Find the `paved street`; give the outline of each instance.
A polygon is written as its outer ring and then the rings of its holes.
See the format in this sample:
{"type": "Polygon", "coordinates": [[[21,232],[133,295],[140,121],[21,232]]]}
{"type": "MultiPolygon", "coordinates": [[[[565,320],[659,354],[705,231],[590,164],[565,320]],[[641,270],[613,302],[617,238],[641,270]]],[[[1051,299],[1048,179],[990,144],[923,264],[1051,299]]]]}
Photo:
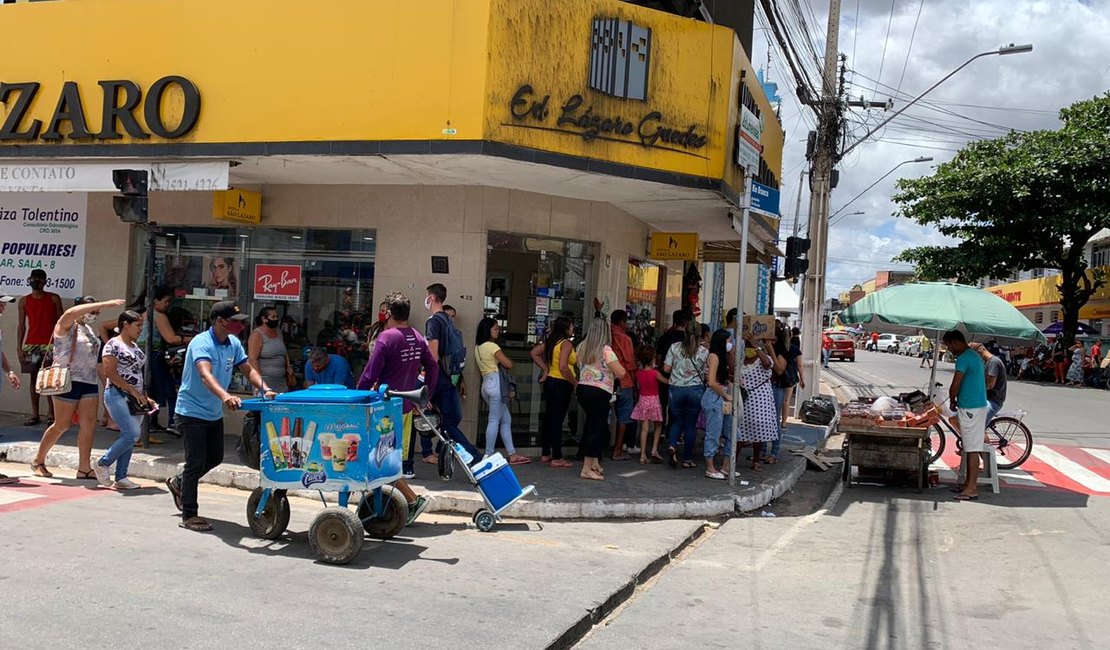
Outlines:
{"type": "MultiPolygon", "coordinates": [[[[152,647],[172,639],[179,647],[271,647],[298,639],[328,639],[328,646],[429,647],[473,639],[485,646],[511,648],[740,647],[763,648],[960,648],[973,646],[1020,648],[1099,648],[1110,635],[1103,586],[1110,578],[1110,491],[1095,481],[1110,481],[1110,451],[1096,421],[1107,397],[1100,393],[1015,384],[1010,391],[1025,408],[1038,403],[1043,423],[1057,417],[1061,427],[1038,443],[1033,459],[1004,477],[1000,495],[983,490],[980,502],[959,503],[951,500],[951,454],[942,459],[941,485],[920,494],[910,487],[868,485],[842,489],[838,472],[807,472],[795,489],[764,510],[714,523],[698,521],[507,522],[489,535],[473,531],[466,518],[433,514],[388,543],[368,540],[361,555],[347,568],[320,564],[308,545],[307,530],[318,503],[294,498],[289,532],[273,543],[253,538],[245,525],[246,492],[204,485],[201,507],[217,528],[211,535],[189,533],[177,527],[170,499],[156,483],[126,496],[64,479],[0,487],[0,526],[5,532],[4,554],[0,554],[0,583],[10,595],[0,630],[0,647],[52,648],[80,639],[89,646],[152,647]],[[305,604],[340,606],[339,617],[306,616],[305,604]],[[1066,413],[1056,405],[1066,399],[1090,401],[1066,413]],[[1081,473],[1041,450],[1050,450],[1089,473],[1081,473]],[[1058,397],[1041,402],[1034,395],[1043,389],[1058,397]],[[296,619],[292,632],[284,611],[296,619]]],[[[861,352],[856,364],[837,364],[831,374],[862,392],[901,392],[920,380],[915,360],[861,352]]],[[[4,473],[27,476],[25,465],[0,464],[4,473]]]]}

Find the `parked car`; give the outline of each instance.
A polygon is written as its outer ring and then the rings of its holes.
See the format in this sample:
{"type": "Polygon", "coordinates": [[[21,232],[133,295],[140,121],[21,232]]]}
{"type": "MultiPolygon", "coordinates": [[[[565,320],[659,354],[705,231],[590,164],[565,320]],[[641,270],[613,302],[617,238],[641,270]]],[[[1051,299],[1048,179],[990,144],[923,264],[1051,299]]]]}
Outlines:
{"type": "Polygon", "coordinates": [[[900,347],[900,353],[909,356],[914,357],[918,356],[921,350],[922,336],[909,336],[904,338],[900,347]]]}
{"type": "Polygon", "coordinates": [[[855,343],[853,337],[842,332],[828,332],[827,335],[832,341],[832,348],[830,352],[830,360],[837,359],[846,360],[851,362],[855,362],[855,343]]]}
{"type": "Polygon", "coordinates": [[[898,353],[901,345],[901,339],[898,335],[892,334],[881,334],[878,340],[878,351],[889,353],[898,353]]]}

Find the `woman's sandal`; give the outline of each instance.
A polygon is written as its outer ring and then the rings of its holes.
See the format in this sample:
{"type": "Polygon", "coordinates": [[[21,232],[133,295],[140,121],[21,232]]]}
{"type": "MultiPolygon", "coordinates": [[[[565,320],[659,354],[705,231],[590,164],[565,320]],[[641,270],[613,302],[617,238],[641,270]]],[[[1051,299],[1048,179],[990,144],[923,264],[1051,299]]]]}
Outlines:
{"type": "Polygon", "coordinates": [[[94,470],[90,469],[90,470],[86,472],[78,470],[76,472],[76,480],[98,480],[94,470]]]}
{"type": "Polygon", "coordinates": [[[591,480],[601,481],[605,480],[603,475],[592,472],[584,472],[580,474],[580,478],[591,480]]]}
{"type": "Polygon", "coordinates": [[[42,420],[39,416],[29,416],[23,423],[24,426],[34,426],[40,424],[42,420]]]}
{"type": "Polygon", "coordinates": [[[754,471],[758,472],[763,470],[762,464],[758,462],[753,462],[751,467],[752,471],[754,471]]]}
{"type": "Polygon", "coordinates": [[[554,459],[550,462],[549,467],[557,469],[561,469],[570,468],[574,467],[574,463],[567,461],[564,459],[554,459]]]}
{"type": "Polygon", "coordinates": [[[667,461],[671,468],[678,468],[679,464],[676,448],[670,447],[668,450],[668,454],[667,461]]]}
{"type": "Polygon", "coordinates": [[[694,462],[690,461],[684,461],[682,464],[682,468],[685,469],[692,469],[697,467],[697,466],[694,462]]]}
{"type": "Polygon", "coordinates": [[[53,474],[47,470],[45,464],[41,463],[32,463],[30,466],[32,471],[36,477],[50,478],[53,477],[53,474]]]}
{"type": "Polygon", "coordinates": [[[767,456],[762,459],[762,463],[769,465],[773,465],[777,464],[777,458],[774,456],[767,456]]]}
{"type": "Polygon", "coordinates": [[[653,453],[649,459],[652,464],[662,464],[666,462],[662,456],[657,453],[653,453]]]}
{"type": "Polygon", "coordinates": [[[652,461],[645,457],[641,457],[639,460],[639,464],[644,465],[650,464],[652,461]]]}

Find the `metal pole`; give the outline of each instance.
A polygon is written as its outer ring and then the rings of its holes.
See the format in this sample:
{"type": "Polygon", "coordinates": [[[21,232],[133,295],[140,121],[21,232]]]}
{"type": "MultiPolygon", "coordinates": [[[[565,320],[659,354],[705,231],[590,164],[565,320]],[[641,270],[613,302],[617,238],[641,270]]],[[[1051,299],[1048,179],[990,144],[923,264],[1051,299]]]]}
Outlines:
{"type": "MultiPolygon", "coordinates": [[[[148,223],[144,225],[147,235],[147,254],[145,274],[145,284],[146,308],[145,319],[147,323],[147,334],[144,347],[146,362],[144,373],[144,389],[149,393],[152,382],[153,342],[155,330],[154,318],[155,314],[154,304],[155,300],[155,253],[157,229],[155,223],[148,223]]],[[[152,416],[143,418],[141,441],[144,448],[148,447],[152,416]]]]}
{"type": "MultiPolygon", "coordinates": [[[[737,299],[737,316],[734,346],[734,369],[732,402],[733,406],[732,424],[729,436],[729,474],[728,478],[730,487],[735,487],[736,467],[736,445],[738,434],[739,419],[743,417],[744,407],[740,386],[744,349],[744,340],[742,336],[745,294],[747,257],[749,238],[750,206],[751,202],[752,174],[751,170],[745,170],[745,186],[740,220],[741,246],[739,261],[740,266],[737,299]]],[[[735,231],[738,225],[734,216],[732,226],[735,231]]]]}
{"type": "Polygon", "coordinates": [[[823,305],[826,264],[829,205],[831,178],[839,135],[839,110],[836,81],[839,20],[841,4],[840,0],[831,0],[828,20],[821,103],[817,128],[817,144],[813,157],[810,179],[811,183],[809,234],[811,241],[809,273],[805,276],[804,287],[802,341],[803,362],[808,365],[806,388],[801,390],[798,399],[799,403],[819,392],[821,347],[821,316],[823,305]]]}

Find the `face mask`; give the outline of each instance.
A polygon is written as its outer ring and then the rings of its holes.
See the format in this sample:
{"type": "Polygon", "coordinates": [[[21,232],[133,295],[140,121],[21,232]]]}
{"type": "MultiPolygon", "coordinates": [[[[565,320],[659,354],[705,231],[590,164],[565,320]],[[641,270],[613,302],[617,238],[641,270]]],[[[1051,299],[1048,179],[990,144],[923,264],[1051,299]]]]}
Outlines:
{"type": "Polygon", "coordinates": [[[380,311],[378,314],[378,323],[385,323],[388,319],[389,315],[387,311],[380,311]]]}
{"type": "Polygon", "coordinates": [[[277,329],[281,322],[277,319],[273,319],[271,320],[266,320],[265,323],[269,328],[273,329],[277,329]]]}
{"type": "Polygon", "coordinates": [[[732,352],[734,348],[734,345],[732,341],[728,341],[726,345],[726,349],[728,352],[732,352]]]}
{"type": "Polygon", "coordinates": [[[91,324],[95,323],[98,318],[98,315],[93,313],[89,313],[84,315],[83,316],[83,322],[86,324],[91,324]]]}
{"type": "Polygon", "coordinates": [[[426,309],[430,310],[432,306],[432,299],[430,296],[425,299],[424,305],[426,309]]]}
{"type": "Polygon", "coordinates": [[[244,324],[240,321],[232,321],[228,320],[226,327],[229,333],[229,334],[237,336],[243,332],[244,328],[244,324]]]}

